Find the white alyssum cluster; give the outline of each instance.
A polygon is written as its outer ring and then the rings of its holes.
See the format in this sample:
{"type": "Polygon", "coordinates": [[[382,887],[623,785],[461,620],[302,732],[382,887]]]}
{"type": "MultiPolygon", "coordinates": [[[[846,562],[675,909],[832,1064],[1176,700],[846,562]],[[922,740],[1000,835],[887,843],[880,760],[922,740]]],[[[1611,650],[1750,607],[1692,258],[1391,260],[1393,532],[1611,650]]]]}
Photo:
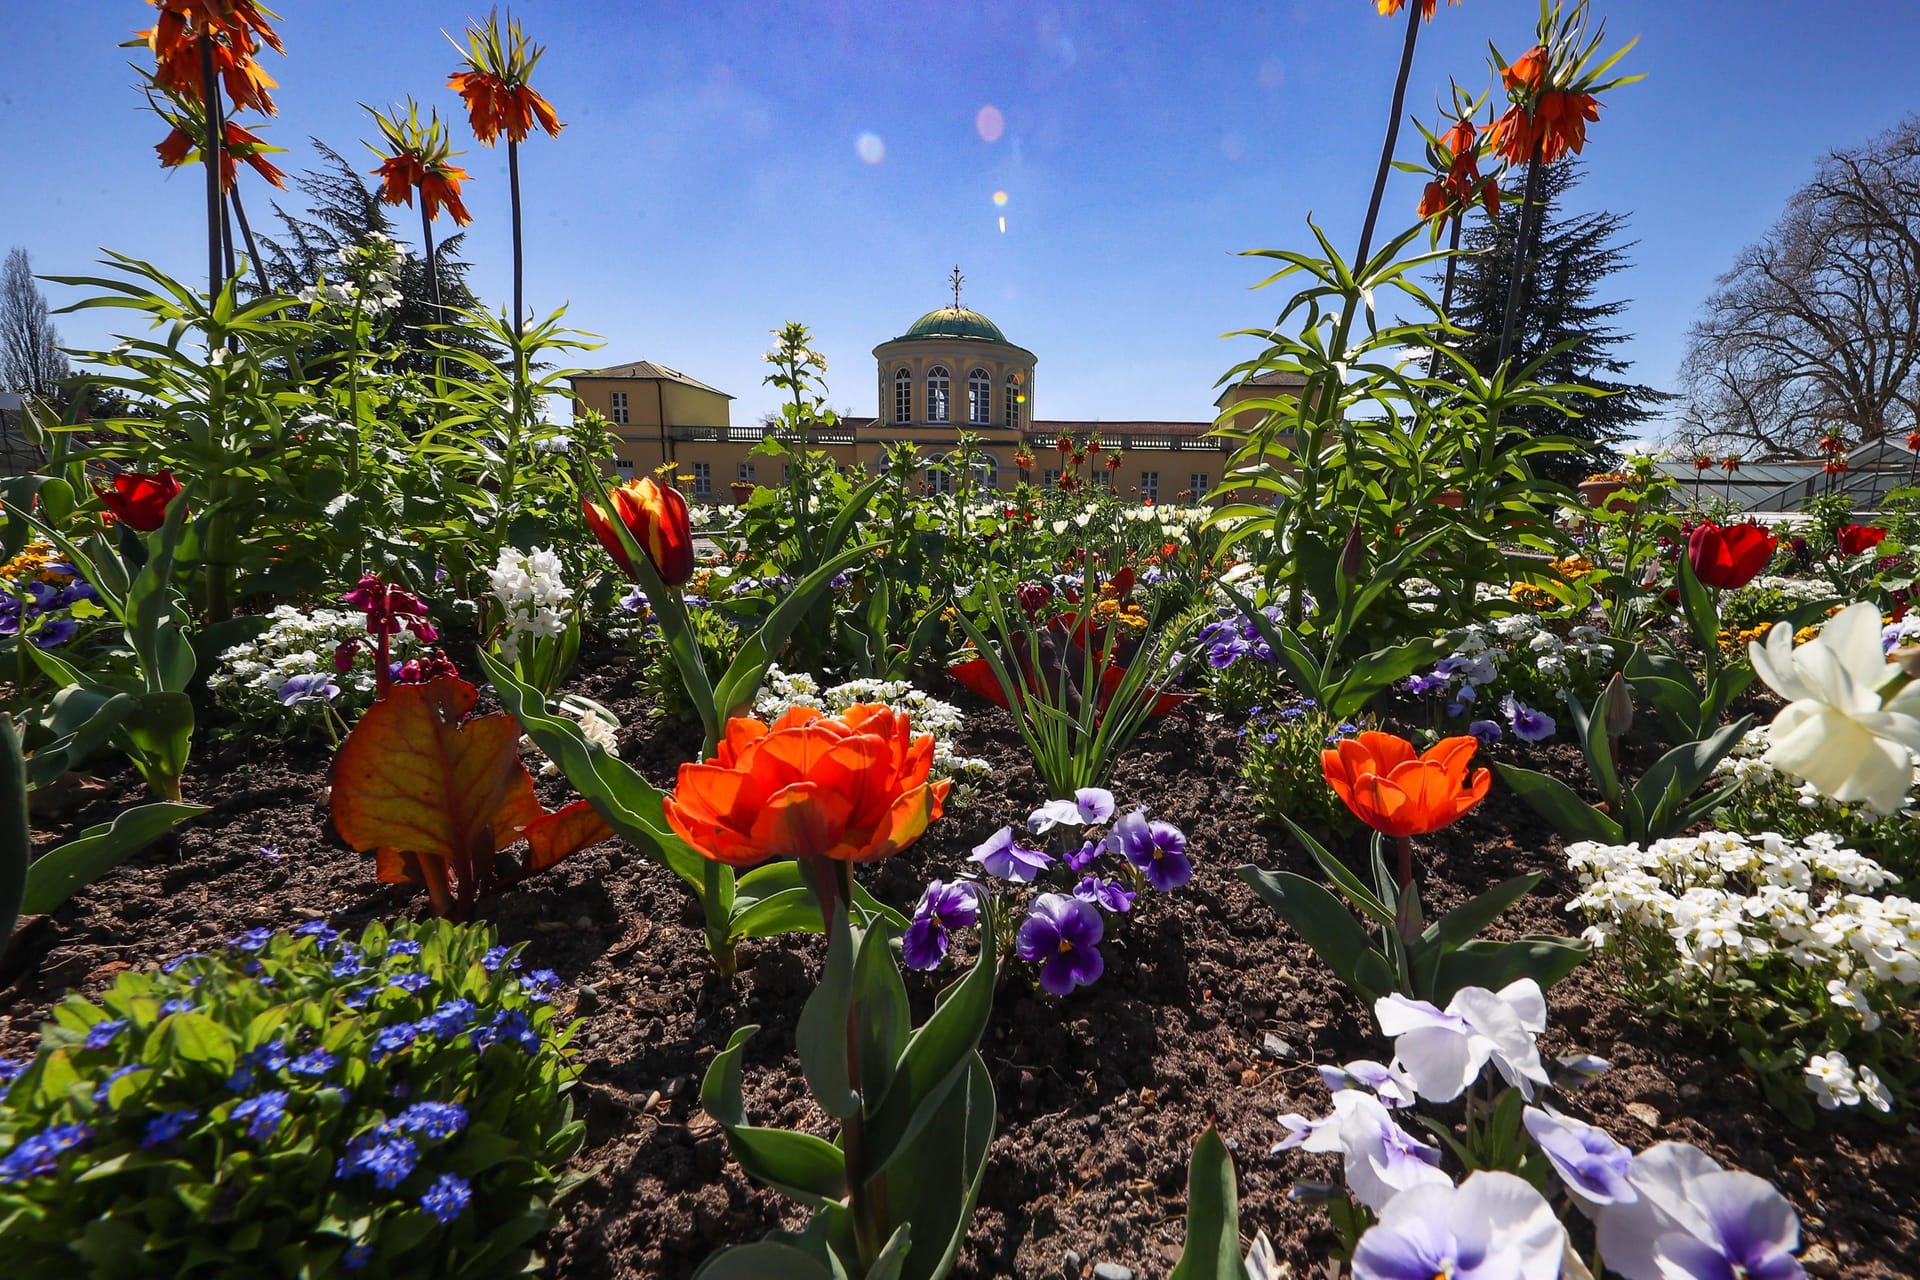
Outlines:
{"type": "Polygon", "coordinates": [[[1601,672],[1612,659],[1613,647],[1594,626],[1582,624],[1570,628],[1565,639],[1530,614],[1511,614],[1495,620],[1489,627],[1474,623],[1458,631],[1449,665],[1465,684],[1478,688],[1497,683],[1501,672],[1517,666],[1531,667],[1541,684],[1558,691],[1572,687],[1576,673],[1601,672]]]}
{"type": "Polygon", "coordinates": [[[1825,599],[1831,596],[1831,590],[1823,583],[1814,580],[1774,575],[1761,575],[1739,590],[1754,593],[1775,592],[1792,599],[1805,601],[1825,599]]]}
{"type": "Polygon", "coordinates": [[[930,776],[933,780],[952,779],[955,784],[947,802],[957,808],[969,803],[974,793],[973,782],[991,772],[987,761],[959,755],[953,744],[966,719],[956,706],[933,697],[904,681],[856,679],[823,689],[815,678],[805,673],[788,673],[770,666],[754,706],[754,716],[769,723],[796,705],[836,715],[857,704],[883,704],[909,716],[915,734],[930,734],[935,742],[930,776]]]}
{"type": "MultiPolygon", "coordinates": [[[[1850,813],[1863,807],[1858,803],[1836,800],[1823,794],[1811,783],[1769,762],[1765,757],[1773,743],[1771,725],[1761,725],[1746,731],[1728,754],[1714,765],[1713,776],[1716,782],[1735,781],[1746,787],[1763,786],[1777,779],[1784,779],[1793,785],[1799,808],[1828,813],[1850,813]]],[[[1910,790],[1899,811],[1903,816],[1920,822],[1920,755],[1914,756],[1917,784],[1910,790]]]]}
{"type": "MultiPolygon", "coordinates": [[[[366,638],[364,614],[354,610],[322,609],[305,612],[287,604],[273,609],[267,629],[254,640],[230,647],[220,655],[219,666],[207,681],[217,703],[247,721],[263,725],[319,727],[327,704],[346,721],[372,703],[375,684],[371,656],[359,653],[349,672],[336,671],[333,654],[340,645],[366,638]],[[329,701],[317,697],[283,704],[280,690],[293,677],[324,674],[340,692],[329,701]]],[[[403,661],[418,646],[408,631],[390,637],[390,651],[394,661],[403,661]]]]}
{"type": "Polygon", "coordinates": [[[401,271],[408,257],[406,249],[390,237],[379,233],[371,233],[358,242],[344,246],[337,251],[341,277],[337,280],[322,279],[317,283],[304,288],[296,295],[301,302],[349,310],[357,306],[367,316],[377,317],[396,309],[403,300],[397,286],[401,271]]]}
{"type": "MultiPolygon", "coordinates": [[[[1920,904],[1906,897],[1873,895],[1896,878],[1877,862],[1818,832],[1797,843],[1771,833],[1750,836],[1712,830],[1697,836],[1669,838],[1646,847],[1579,842],[1567,848],[1568,863],[1579,875],[1584,891],[1567,906],[1592,921],[1582,936],[1596,948],[1631,949],[1631,961],[1651,972],[1667,971],[1704,1000],[1752,981],[1762,994],[1791,987],[1820,998],[1871,1033],[1879,1029],[1887,1012],[1909,1003],[1920,986],[1920,904]]],[[[1815,1071],[1809,1060],[1809,1088],[1846,1098],[1834,1070],[1815,1071]]],[[[1872,1097],[1872,1084],[1845,1106],[1872,1097]]]]}
{"type": "Polygon", "coordinates": [[[498,641],[501,656],[508,662],[518,662],[523,642],[561,635],[567,630],[573,591],[561,580],[562,566],[551,550],[536,547],[531,553],[503,546],[495,565],[488,572],[491,593],[501,607],[504,625],[498,641]]]}

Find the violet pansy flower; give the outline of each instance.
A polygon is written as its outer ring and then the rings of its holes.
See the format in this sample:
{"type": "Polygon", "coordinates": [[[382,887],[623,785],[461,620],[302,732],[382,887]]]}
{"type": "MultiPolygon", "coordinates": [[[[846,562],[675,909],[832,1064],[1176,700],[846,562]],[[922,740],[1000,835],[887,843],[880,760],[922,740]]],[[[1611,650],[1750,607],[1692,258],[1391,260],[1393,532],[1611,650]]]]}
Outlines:
{"type": "Polygon", "coordinates": [[[1639,1196],[1627,1179],[1634,1155],[1600,1128],[1567,1116],[1530,1106],[1524,1109],[1523,1124],[1575,1200],[1590,1209],[1636,1200],[1639,1196]]]}
{"type": "Polygon", "coordinates": [[[1606,1206],[1598,1216],[1597,1237],[1607,1270],[1631,1280],[1705,1280],[1740,1275],[1755,1280],[1798,1280],[1806,1273],[1795,1256],[1800,1236],[1798,1215],[1779,1190],[1753,1174],[1726,1171],[1709,1156],[1688,1144],[1668,1141],[1657,1144],[1635,1156],[1626,1180],[1638,1194],[1634,1201],[1606,1206]]]}
{"type": "Polygon", "coordinates": [[[1413,1083],[1421,1098],[1437,1103],[1455,1099],[1472,1084],[1488,1061],[1530,1101],[1535,1085],[1546,1086],[1550,1082],[1534,1041],[1547,1024],[1544,995],[1535,979],[1521,979],[1496,992],[1478,987],[1461,988],[1443,1011],[1428,1002],[1391,993],[1375,1002],[1375,1014],[1383,1034],[1394,1039],[1395,1064],[1413,1083]]]}
{"type": "Polygon", "coordinates": [[[1482,1170],[1472,1174],[1456,1188],[1446,1179],[1405,1190],[1379,1209],[1379,1220],[1361,1237],[1352,1259],[1353,1280],[1434,1280],[1439,1277],[1515,1280],[1558,1280],[1568,1238],[1547,1201],[1537,1190],[1512,1173],[1482,1170]]]}
{"type": "Polygon", "coordinates": [[[1136,809],[1119,818],[1106,838],[1107,848],[1127,860],[1144,874],[1149,883],[1158,891],[1168,892],[1186,884],[1192,876],[1192,865],[1185,852],[1186,836],[1170,823],[1147,820],[1144,810],[1136,809]]]}
{"type": "Polygon", "coordinates": [[[1118,881],[1085,874],[1075,888],[1073,896],[1109,912],[1128,913],[1136,896],[1134,892],[1118,881]]]}
{"type": "Polygon", "coordinates": [[[1083,826],[1103,822],[1112,816],[1116,806],[1113,794],[1105,788],[1077,788],[1073,800],[1049,800],[1030,815],[1027,827],[1032,834],[1042,834],[1057,826],[1083,826]]]}
{"type": "Polygon", "coordinates": [[[975,847],[969,860],[980,864],[988,874],[1020,883],[1031,883],[1041,871],[1051,865],[1053,858],[1043,850],[1021,845],[1014,838],[1011,826],[1003,828],[975,847]]]}
{"type": "Polygon", "coordinates": [[[949,949],[951,929],[972,926],[977,922],[979,905],[976,886],[967,882],[948,883],[936,879],[929,883],[913,913],[912,919],[902,938],[902,958],[909,968],[926,971],[938,967],[949,949]]]}
{"type": "Polygon", "coordinates": [[[1022,959],[1039,964],[1039,983],[1043,989],[1057,996],[1069,995],[1077,986],[1089,985],[1102,975],[1105,964],[1097,946],[1104,932],[1101,913],[1091,904],[1063,894],[1047,893],[1035,897],[1016,935],[1016,950],[1022,959]]]}
{"type": "Polygon", "coordinates": [[[1515,736],[1525,743],[1537,743],[1552,737],[1557,727],[1555,720],[1544,712],[1531,708],[1510,693],[1501,703],[1501,710],[1507,716],[1515,736]]]}

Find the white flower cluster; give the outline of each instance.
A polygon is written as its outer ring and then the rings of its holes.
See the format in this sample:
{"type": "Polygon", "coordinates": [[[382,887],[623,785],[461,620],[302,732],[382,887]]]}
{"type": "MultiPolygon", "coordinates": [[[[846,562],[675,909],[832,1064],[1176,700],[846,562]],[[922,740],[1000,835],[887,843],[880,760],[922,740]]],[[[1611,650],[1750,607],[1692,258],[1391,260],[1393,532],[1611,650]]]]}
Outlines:
{"type": "Polygon", "coordinates": [[[1654,972],[1667,972],[1705,998],[1752,982],[1762,995],[1790,987],[1804,990],[1868,1032],[1878,1031],[1888,1010],[1910,1003],[1920,985],[1920,903],[1899,896],[1870,896],[1896,878],[1881,865],[1819,832],[1797,843],[1770,833],[1750,837],[1713,830],[1697,836],[1663,839],[1647,847],[1580,842],[1566,850],[1584,890],[1567,905],[1593,922],[1582,936],[1597,948],[1631,948],[1630,962],[1654,972]]]}
{"type": "Polygon", "coordinates": [[[1599,673],[1612,659],[1613,647],[1592,625],[1573,626],[1564,639],[1531,614],[1512,614],[1496,619],[1489,628],[1475,623],[1457,632],[1454,651],[1441,668],[1476,689],[1498,683],[1502,670],[1517,666],[1531,667],[1539,684],[1557,692],[1571,687],[1576,674],[1599,673]]]}
{"type": "Polygon", "coordinates": [[[1805,1070],[1808,1088],[1814,1093],[1819,1106],[1827,1110],[1856,1106],[1863,1102],[1884,1113],[1891,1111],[1892,1101],[1881,1078],[1867,1065],[1853,1066],[1843,1053],[1834,1052],[1809,1057],[1805,1070]]]}
{"type": "Polygon", "coordinates": [[[501,655],[507,662],[518,662],[523,641],[557,636],[566,633],[573,592],[561,579],[561,563],[551,550],[536,547],[531,553],[510,546],[501,548],[496,564],[488,572],[491,592],[502,608],[505,625],[498,642],[501,655]]]}
{"type": "Polygon", "coordinates": [[[806,673],[787,673],[770,666],[754,706],[754,716],[769,723],[794,706],[808,707],[834,716],[859,703],[882,704],[908,715],[916,735],[931,734],[935,743],[930,778],[954,780],[948,803],[957,808],[969,803],[974,794],[973,782],[990,772],[988,761],[959,755],[952,744],[965,722],[963,713],[953,705],[929,695],[906,682],[857,679],[822,689],[817,680],[806,673]]]}
{"type": "MultiPolygon", "coordinates": [[[[372,702],[375,684],[370,654],[360,653],[348,673],[336,671],[333,654],[340,645],[365,639],[365,616],[358,611],[321,609],[305,612],[287,604],[273,609],[267,629],[254,640],[231,647],[220,655],[220,664],[207,683],[217,703],[247,722],[280,727],[320,727],[328,705],[347,722],[372,702]],[[339,692],[330,698],[321,693],[288,701],[282,691],[291,679],[321,675],[339,692]]],[[[404,660],[417,645],[409,631],[391,636],[390,651],[394,661],[404,660]]]]}
{"type": "Polygon", "coordinates": [[[1761,575],[1739,590],[1751,592],[1776,592],[1792,599],[1807,601],[1830,598],[1832,592],[1826,584],[1814,580],[1775,575],[1761,575]]]}
{"type": "MultiPolygon", "coordinates": [[[[570,694],[559,699],[559,709],[577,720],[583,737],[617,759],[619,755],[618,735],[621,725],[619,718],[609,709],[597,702],[580,695],[570,694]]],[[[540,770],[542,777],[558,776],[561,771],[559,764],[550,757],[540,770]]],[[[539,750],[530,738],[523,736],[519,743],[523,749],[539,750]]]]}
{"type": "Polygon", "coordinates": [[[344,246],[336,254],[341,265],[342,279],[338,281],[322,280],[303,289],[296,295],[301,302],[350,309],[357,304],[365,315],[377,317],[397,308],[402,300],[397,285],[401,269],[408,257],[406,249],[391,238],[379,233],[372,233],[357,243],[344,246]]]}

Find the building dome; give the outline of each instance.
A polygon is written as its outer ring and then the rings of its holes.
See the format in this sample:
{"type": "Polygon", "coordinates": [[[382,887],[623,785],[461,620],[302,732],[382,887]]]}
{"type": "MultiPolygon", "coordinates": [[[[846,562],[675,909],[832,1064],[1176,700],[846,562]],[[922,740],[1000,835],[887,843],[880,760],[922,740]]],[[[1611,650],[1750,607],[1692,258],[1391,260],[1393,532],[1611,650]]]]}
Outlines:
{"type": "Polygon", "coordinates": [[[985,316],[971,309],[955,305],[939,308],[925,314],[910,326],[902,338],[966,338],[1004,344],[1008,341],[1000,329],[985,316]]]}

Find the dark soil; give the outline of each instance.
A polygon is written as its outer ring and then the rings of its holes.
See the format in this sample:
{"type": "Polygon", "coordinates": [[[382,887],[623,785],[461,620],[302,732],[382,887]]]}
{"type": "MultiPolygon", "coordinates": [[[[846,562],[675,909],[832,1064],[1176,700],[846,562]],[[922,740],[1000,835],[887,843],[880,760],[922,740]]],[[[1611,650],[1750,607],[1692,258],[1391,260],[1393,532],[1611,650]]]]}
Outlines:
{"type": "MultiPolygon", "coordinates": [[[[1143,801],[1188,832],[1196,875],[1177,895],[1143,895],[1134,917],[1108,932],[1106,977],[1064,1001],[1037,994],[1020,965],[1008,966],[983,1048],[999,1097],[999,1127],[960,1277],[1085,1276],[1097,1261],[1119,1262],[1144,1280],[1168,1273],[1182,1240],[1187,1165],[1194,1138],[1214,1122],[1236,1154],[1245,1231],[1264,1230],[1300,1275],[1325,1258],[1334,1239],[1321,1210],[1285,1198],[1295,1180],[1333,1177],[1333,1158],[1270,1152],[1282,1112],[1323,1113],[1327,1102],[1313,1065],[1386,1055],[1366,1010],[1232,873],[1245,861],[1316,875],[1310,861],[1257,821],[1229,731],[1176,718],[1154,726],[1127,756],[1113,787],[1123,803],[1143,801]]],[[[673,878],[616,842],[587,851],[483,907],[481,914],[535,966],[556,968],[584,1025],[576,1043],[583,1072],[575,1097],[589,1124],[579,1164],[596,1170],[546,1242],[555,1275],[571,1280],[686,1276],[714,1249],[802,1219],[789,1202],[746,1181],[696,1100],[701,1073],[737,1025],[762,1025],[747,1052],[746,1105],[758,1122],[829,1129],[811,1105],[793,1059],[794,1023],[821,965],[820,940],[788,938],[744,946],[736,979],[715,975],[690,901],[673,878]]],[[[215,809],[22,931],[0,971],[0,1055],[30,1052],[40,1021],[66,990],[96,991],[116,973],[246,929],[324,917],[339,926],[423,911],[423,899],[375,880],[371,858],[346,850],[329,834],[324,750],[241,738],[203,743],[186,791],[215,809]]],[[[1635,1149],[1666,1137],[1697,1143],[1723,1163],[1771,1178],[1794,1201],[1826,1275],[1909,1277],[1920,1249],[1920,1135],[1855,1116],[1797,1131],[1766,1105],[1732,1053],[1646,1016],[1611,992],[1604,969],[1590,965],[1553,990],[1548,1050],[1599,1053],[1616,1069],[1571,1101],[1635,1149]]],[[[1544,872],[1543,888],[1502,923],[1514,931],[1567,931],[1563,906],[1576,887],[1551,833],[1499,787],[1457,827],[1418,842],[1430,910],[1441,910],[1513,873],[1544,872]]],[[[980,708],[962,749],[993,761],[995,794],[948,815],[909,853],[861,874],[880,897],[907,907],[926,879],[960,871],[972,844],[1045,798],[1004,715],[980,708]]],[[[584,690],[626,718],[626,757],[661,784],[698,744],[648,722],[624,660],[585,661],[584,690]]],[[[63,817],[62,829],[85,825],[133,797],[122,778],[63,817]]],[[[1570,778],[1582,769],[1564,746],[1549,767],[1570,778]]]]}

